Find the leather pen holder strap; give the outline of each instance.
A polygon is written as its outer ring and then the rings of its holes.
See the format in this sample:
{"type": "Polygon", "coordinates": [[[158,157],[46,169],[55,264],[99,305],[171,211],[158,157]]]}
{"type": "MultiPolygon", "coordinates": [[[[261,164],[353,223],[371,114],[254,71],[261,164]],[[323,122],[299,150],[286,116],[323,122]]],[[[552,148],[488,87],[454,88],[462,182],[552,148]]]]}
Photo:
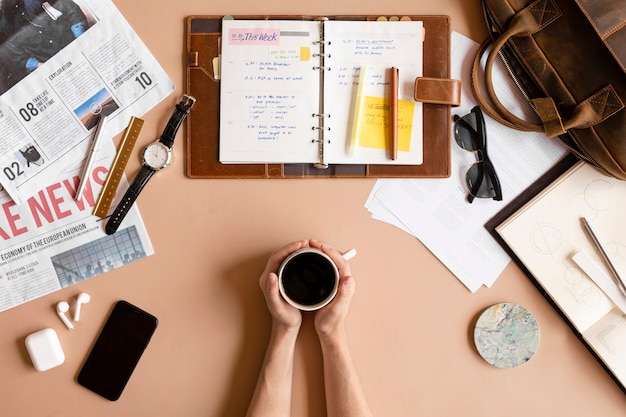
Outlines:
{"type": "Polygon", "coordinates": [[[414,97],[415,101],[431,104],[436,104],[449,105],[455,107],[459,106],[461,101],[461,81],[453,79],[425,77],[419,77],[415,79],[414,97]]]}

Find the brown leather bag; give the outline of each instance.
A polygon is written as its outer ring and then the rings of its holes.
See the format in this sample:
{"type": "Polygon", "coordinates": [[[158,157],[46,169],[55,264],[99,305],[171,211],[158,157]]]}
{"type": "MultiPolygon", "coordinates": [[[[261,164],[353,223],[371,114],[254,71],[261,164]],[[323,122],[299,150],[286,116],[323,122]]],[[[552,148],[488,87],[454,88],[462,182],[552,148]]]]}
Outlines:
{"type": "Polygon", "coordinates": [[[626,180],[626,111],[623,106],[626,99],[626,0],[482,0],[488,28],[492,36],[481,47],[474,62],[472,81],[474,93],[483,110],[493,118],[514,129],[545,132],[548,137],[557,137],[578,157],[594,165],[607,175],[626,180]],[[507,69],[539,117],[538,123],[524,120],[511,113],[498,99],[492,80],[493,65],[499,55],[504,61],[507,69]],[[480,67],[481,57],[491,44],[483,75],[480,67]],[[483,93],[480,81],[483,76],[487,94],[483,93]]]}

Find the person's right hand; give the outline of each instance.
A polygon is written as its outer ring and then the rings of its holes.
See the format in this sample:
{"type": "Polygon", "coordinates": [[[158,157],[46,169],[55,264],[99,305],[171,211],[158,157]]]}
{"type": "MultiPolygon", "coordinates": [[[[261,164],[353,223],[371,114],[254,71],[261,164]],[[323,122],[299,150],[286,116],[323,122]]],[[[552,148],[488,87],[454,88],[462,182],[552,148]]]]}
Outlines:
{"type": "Polygon", "coordinates": [[[314,320],[315,327],[320,339],[333,340],[337,341],[345,337],[345,321],[349,308],[352,297],[355,291],[355,281],[351,274],[350,264],[342,255],[340,252],[328,245],[314,240],[310,240],[309,245],[322,251],[331,258],[338,268],[340,279],[337,295],[329,304],[316,312],[314,320]]]}
{"type": "Polygon", "coordinates": [[[298,330],[302,321],[302,316],[300,310],[292,306],[285,301],[280,294],[277,273],[279,267],[283,260],[290,254],[310,244],[308,240],[301,241],[293,242],[273,252],[267,262],[265,269],[259,279],[259,285],[264,294],[269,311],[273,319],[273,325],[281,328],[285,330],[298,330]]]}

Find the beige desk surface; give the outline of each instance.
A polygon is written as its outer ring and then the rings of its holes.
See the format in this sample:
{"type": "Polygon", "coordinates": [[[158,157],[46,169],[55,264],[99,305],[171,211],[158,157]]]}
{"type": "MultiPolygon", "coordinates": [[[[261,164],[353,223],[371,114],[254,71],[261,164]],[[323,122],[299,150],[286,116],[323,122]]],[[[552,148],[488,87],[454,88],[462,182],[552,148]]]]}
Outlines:
{"type": "MultiPolygon", "coordinates": [[[[269,317],[256,281],[270,252],[286,242],[312,236],[345,250],[355,246],[360,254],[351,262],[358,287],[349,318],[348,329],[354,358],[374,412],[380,417],[429,416],[623,416],[626,411],[626,397],[515,265],[510,265],[492,288],[471,294],[419,241],[389,225],[371,219],[364,205],[375,180],[190,180],[184,176],[183,140],[179,133],[173,166],[153,179],[137,200],[157,253],[151,257],[0,314],[0,415],[8,417],[34,416],[93,417],[129,416],[243,417],[254,386],[268,337],[269,317]],[[110,308],[117,299],[127,299],[157,316],[161,324],[119,402],[108,402],[75,383],[76,375],[110,308]],[[511,370],[496,369],[479,358],[472,341],[472,325],[483,308],[500,301],[518,302],[533,311],[541,327],[540,349],[529,363],[511,370]],[[25,335],[47,326],[58,331],[67,359],[64,365],[41,374],[34,370],[23,346],[25,335]],[[90,292],[93,301],[84,307],[80,322],[72,333],[66,330],[53,312],[55,303],[73,297],[80,291],[90,292]]],[[[183,92],[183,51],[184,17],[195,14],[450,14],[453,18],[453,29],[480,41],[485,36],[479,0],[396,0],[390,3],[357,0],[300,2],[286,0],[218,2],[214,0],[114,0],[116,4],[177,85],[177,92],[149,113],[138,144],[142,146],[160,134],[178,96],[183,92]]],[[[294,416],[325,416],[321,356],[310,317],[306,317],[298,344],[294,388],[294,416]]],[[[140,165],[138,156],[125,171],[132,178],[140,165]]]]}

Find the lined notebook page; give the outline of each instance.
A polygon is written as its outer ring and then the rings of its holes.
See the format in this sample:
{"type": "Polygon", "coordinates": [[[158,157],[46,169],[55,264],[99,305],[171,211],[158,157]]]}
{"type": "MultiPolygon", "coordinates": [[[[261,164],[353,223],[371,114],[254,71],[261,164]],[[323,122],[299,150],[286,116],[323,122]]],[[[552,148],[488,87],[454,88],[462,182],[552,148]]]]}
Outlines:
{"type": "Polygon", "coordinates": [[[311,127],[318,124],[312,115],[318,112],[319,82],[319,71],[312,68],[318,65],[320,58],[313,56],[319,49],[314,42],[320,39],[319,22],[311,21],[268,21],[224,20],[222,35],[220,119],[220,162],[317,162],[317,144],[312,142],[318,135],[311,127]]]}
{"type": "Polygon", "coordinates": [[[418,165],[423,162],[422,119],[422,105],[413,101],[414,79],[422,74],[423,22],[311,21],[266,21],[224,20],[222,35],[220,141],[220,161],[224,163],[318,163],[318,133],[320,101],[323,100],[324,126],[324,159],[327,164],[407,164],[418,165]],[[391,161],[390,71],[391,66],[400,68],[399,109],[399,130],[400,142],[398,158],[391,161]],[[357,109],[361,120],[358,145],[352,154],[348,150],[357,109]],[[360,79],[360,70],[365,65],[368,69],[364,89],[363,107],[355,107],[360,79]],[[324,68],[320,69],[321,24],[325,49],[324,68]],[[320,72],[324,73],[323,88],[320,83],[320,72]]]}
{"type": "Polygon", "coordinates": [[[423,160],[422,120],[422,105],[413,100],[415,78],[422,75],[423,63],[423,25],[421,21],[397,21],[393,22],[363,21],[327,21],[324,28],[326,40],[332,42],[325,48],[329,56],[325,64],[330,68],[325,74],[324,101],[325,112],[331,115],[328,122],[331,129],[326,135],[329,141],[326,145],[327,163],[421,164],[423,160]],[[391,124],[389,109],[390,99],[390,67],[399,67],[399,122],[400,150],[397,161],[390,160],[391,124]],[[363,105],[361,109],[360,144],[351,156],[347,150],[351,141],[358,88],[359,82],[366,82],[363,105]],[[360,70],[366,66],[366,80],[360,80],[360,70]]]}

